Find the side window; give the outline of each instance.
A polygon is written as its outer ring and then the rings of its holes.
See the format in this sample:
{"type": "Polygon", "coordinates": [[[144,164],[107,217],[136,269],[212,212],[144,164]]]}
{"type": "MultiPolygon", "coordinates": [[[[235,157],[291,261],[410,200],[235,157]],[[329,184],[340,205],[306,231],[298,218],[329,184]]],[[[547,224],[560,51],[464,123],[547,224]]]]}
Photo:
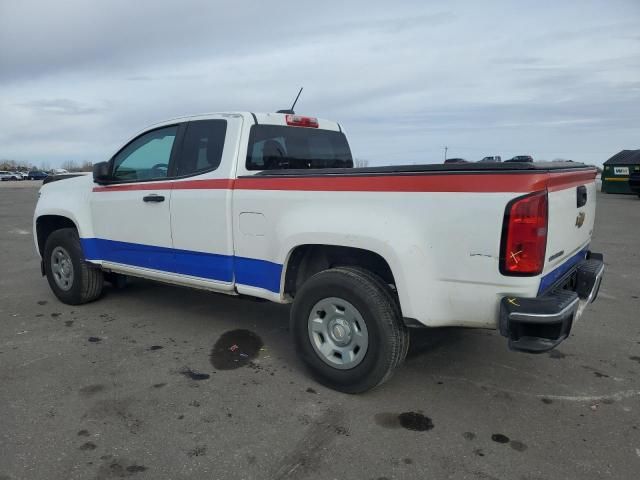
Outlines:
{"type": "Polygon", "coordinates": [[[227,120],[199,120],[189,122],[184,136],[183,147],[177,165],[177,176],[191,175],[208,171],[216,170],[220,164],[223,152],[227,127],[227,120]]]}
{"type": "Polygon", "coordinates": [[[116,155],[113,160],[113,179],[118,180],[146,180],[167,177],[172,148],[178,131],[178,126],[170,126],[151,131],[135,139],[116,155]]]}

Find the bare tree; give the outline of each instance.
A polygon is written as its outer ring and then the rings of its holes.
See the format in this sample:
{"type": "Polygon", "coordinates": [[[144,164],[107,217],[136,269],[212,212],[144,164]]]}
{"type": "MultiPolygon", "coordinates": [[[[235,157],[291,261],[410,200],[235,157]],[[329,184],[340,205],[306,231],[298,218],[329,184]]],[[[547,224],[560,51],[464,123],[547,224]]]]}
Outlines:
{"type": "Polygon", "coordinates": [[[46,172],[50,170],[50,164],[46,161],[42,161],[40,164],[40,170],[46,172]]]}
{"type": "Polygon", "coordinates": [[[78,164],[73,160],[68,160],[62,163],[62,168],[70,172],[78,170],[78,164]]]}
{"type": "Polygon", "coordinates": [[[14,160],[4,159],[0,161],[0,168],[3,170],[11,170],[11,171],[15,170],[17,166],[17,162],[14,160]]]}
{"type": "Polygon", "coordinates": [[[369,160],[363,159],[355,159],[354,164],[355,167],[358,168],[363,168],[368,166],[369,164],[369,160]]]}
{"type": "Polygon", "coordinates": [[[82,162],[80,169],[80,171],[85,172],[91,172],[93,169],[93,165],[91,161],[86,161],[86,160],[82,162]]]}

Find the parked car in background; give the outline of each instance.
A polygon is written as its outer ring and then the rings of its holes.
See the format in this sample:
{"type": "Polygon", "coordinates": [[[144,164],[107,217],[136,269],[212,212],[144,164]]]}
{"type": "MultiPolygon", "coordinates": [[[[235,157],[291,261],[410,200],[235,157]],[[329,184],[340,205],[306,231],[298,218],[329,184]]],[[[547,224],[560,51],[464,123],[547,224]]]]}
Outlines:
{"type": "Polygon", "coordinates": [[[504,162],[516,162],[533,163],[534,161],[532,157],[527,155],[522,155],[518,156],[515,156],[510,159],[509,159],[504,162]]]}
{"type": "Polygon", "coordinates": [[[125,274],[234,295],[245,295],[291,305],[291,333],[300,356],[318,380],[335,389],[350,393],[364,392],[385,381],[404,359],[409,347],[409,327],[470,327],[498,329],[511,350],[538,353],[552,349],[566,339],[585,308],[595,299],[604,269],[602,255],[590,251],[596,206],[595,168],[579,164],[555,163],[496,163],[480,168],[459,158],[456,165],[413,165],[360,168],[353,174],[353,159],[346,137],[337,122],[292,114],[240,112],[183,117],[152,126],[131,139],[109,161],[94,164],[93,175],[59,176],[43,182],[34,216],[35,244],[52,291],[64,304],[77,305],[99,299],[104,283],[125,274]]]}
{"type": "Polygon", "coordinates": [[[52,172],[53,175],[65,174],[69,173],[68,170],[60,168],[56,169],[53,169],[52,172]]]}
{"type": "Polygon", "coordinates": [[[15,171],[10,173],[19,181],[25,180],[26,177],[24,176],[23,172],[15,171]]]}
{"type": "Polygon", "coordinates": [[[16,181],[24,179],[22,177],[19,173],[7,171],[0,171],[0,180],[3,181],[16,181]]]}
{"type": "Polygon", "coordinates": [[[468,163],[468,161],[462,158],[447,158],[449,159],[445,159],[444,163],[446,164],[455,163],[468,163]]]}
{"type": "Polygon", "coordinates": [[[42,180],[46,178],[47,178],[48,175],[49,174],[43,171],[34,170],[27,173],[27,179],[32,180],[42,180]]]}
{"type": "Polygon", "coordinates": [[[496,162],[501,162],[501,156],[487,156],[478,162],[481,162],[479,163],[485,162],[489,163],[496,162]]]}

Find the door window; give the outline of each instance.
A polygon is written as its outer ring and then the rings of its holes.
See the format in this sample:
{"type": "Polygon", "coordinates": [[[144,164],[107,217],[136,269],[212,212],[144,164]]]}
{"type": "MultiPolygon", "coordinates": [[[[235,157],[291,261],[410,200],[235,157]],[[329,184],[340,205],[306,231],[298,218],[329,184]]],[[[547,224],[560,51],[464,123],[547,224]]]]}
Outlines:
{"type": "Polygon", "coordinates": [[[148,132],[134,140],[124,148],[113,159],[113,176],[114,180],[128,181],[167,178],[172,149],[178,130],[178,126],[170,126],[148,132]]]}
{"type": "Polygon", "coordinates": [[[220,165],[224,146],[227,127],[227,120],[202,120],[189,122],[184,137],[183,146],[177,166],[177,176],[192,175],[214,170],[220,165]]]}

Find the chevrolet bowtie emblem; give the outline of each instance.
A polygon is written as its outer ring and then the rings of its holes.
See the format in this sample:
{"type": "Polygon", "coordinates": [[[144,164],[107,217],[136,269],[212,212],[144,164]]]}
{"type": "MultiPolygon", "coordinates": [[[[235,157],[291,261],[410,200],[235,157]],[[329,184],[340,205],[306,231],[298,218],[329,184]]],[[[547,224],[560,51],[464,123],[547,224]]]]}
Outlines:
{"type": "Polygon", "coordinates": [[[576,218],[575,225],[578,228],[583,227],[581,226],[585,223],[584,222],[586,215],[584,212],[580,212],[577,216],[576,218]]]}

